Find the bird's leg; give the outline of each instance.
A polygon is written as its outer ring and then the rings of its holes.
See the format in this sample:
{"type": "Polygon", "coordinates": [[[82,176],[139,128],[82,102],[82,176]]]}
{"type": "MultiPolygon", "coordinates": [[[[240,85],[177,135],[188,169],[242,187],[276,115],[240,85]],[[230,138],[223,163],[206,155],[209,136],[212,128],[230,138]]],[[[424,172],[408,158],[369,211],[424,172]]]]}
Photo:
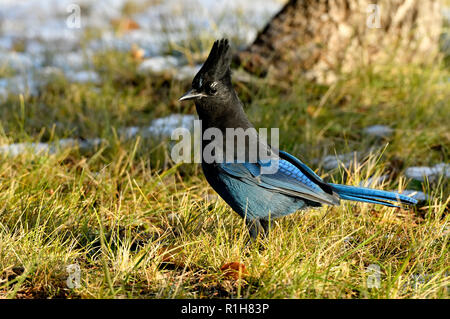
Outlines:
{"type": "Polygon", "coordinates": [[[266,231],[265,230],[261,224],[259,219],[254,219],[252,220],[246,219],[246,223],[249,231],[251,241],[255,241],[260,233],[264,233],[266,231]]]}
{"type": "Polygon", "coordinates": [[[270,227],[272,222],[271,220],[261,219],[259,221],[262,227],[263,231],[264,237],[268,237],[269,233],[271,227],[270,227]]]}
{"type": "MultiPolygon", "coordinates": [[[[250,238],[245,245],[246,248],[249,248],[251,244],[254,244],[257,240],[258,236],[259,236],[263,239],[267,238],[268,233],[269,229],[269,221],[261,219],[256,219],[252,220],[246,220],[246,223],[249,231],[250,237],[250,238]]],[[[258,245],[259,249],[261,250],[265,249],[265,244],[259,242],[263,245],[258,245]]]]}

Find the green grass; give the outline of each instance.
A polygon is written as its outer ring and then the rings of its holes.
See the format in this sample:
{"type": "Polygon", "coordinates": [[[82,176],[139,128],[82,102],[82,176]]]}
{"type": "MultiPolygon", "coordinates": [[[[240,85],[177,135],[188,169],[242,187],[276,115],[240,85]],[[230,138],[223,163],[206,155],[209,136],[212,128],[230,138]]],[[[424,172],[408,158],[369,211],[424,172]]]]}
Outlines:
{"type": "Polygon", "coordinates": [[[191,164],[175,165],[169,160],[169,143],[140,138],[129,141],[120,138],[117,132],[120,127],[134,125],[145,126],[154,118],[174,113],[194,114],[192,103],[180,104],[177,99],[190,86],[163,76],[143,76],[136,73],[137,64],[126,54],[107,52],[95,60],[95,68],[102,77],[102,84],[72,84],[61,78],[51,81],[38,97],[11,97],[0,106],[0,144],[29,141],[53,141],[66,137],[101,137],[106,141],[93,151],[65,150],[52,155],[38,156],[29,153],[13,158],[4,155],[0,159],[0,297],[11,298],[184,298],[238,297],[251,298],[449,298],[449,183],[445,178],[431,184],[408,181],[403,175],[405,167],[449,162],[450,71],[442,64],[426,67],[408,67],[386,66],[377,71],[367,68],[342,78],[336,85],[325,87],[300,80],[290,88],[260,80],[234,84],[246,104],[246,111],[257,127],[279,127],[281,148],[300,157],[327,180],[355,185],[373,175],[389,174],[389,180],[376,187],[397,190],[408,188],[427,192],[432,197],[430,201],[412,210],[390,208],[367,204],[345,202],[339,207],[328,207],[300,212],[274,222],[270,236],[246,247],[248,236],[242,220],[220,199],[207,200],[213,192],[206,182],[198,165],[191,164]],[[361,154],[360,165],[326,172],[313,161],[325,155],[346,153],[352,151],[361,154]],[[396,129],[393,137],[381,140],[363,135],[363,128],[374,124],[386,124],[396,129]],[[81,267],[81,286],[72,290],[66,286],[67,266],[76,263],[81,267]],[[237,262],[246,265],[240,280],[235,280],[221,270],[222,264],[237,262]],[[376,289],[367,286],[369,264],[380,267],[380,287],[376,289]]]}

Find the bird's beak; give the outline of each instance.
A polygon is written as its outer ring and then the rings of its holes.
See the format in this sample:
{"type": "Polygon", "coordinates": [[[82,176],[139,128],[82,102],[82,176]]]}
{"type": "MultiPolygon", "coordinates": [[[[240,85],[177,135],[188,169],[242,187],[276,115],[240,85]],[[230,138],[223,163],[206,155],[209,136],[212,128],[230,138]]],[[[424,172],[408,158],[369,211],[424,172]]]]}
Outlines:
{"type": "Polygon", "coordinates": [[[178,99],[181,101],[193,99],[203,97],[207,96],[206,95],[202,93],[195,90],[196,89],[191,89],[178,99]]]}

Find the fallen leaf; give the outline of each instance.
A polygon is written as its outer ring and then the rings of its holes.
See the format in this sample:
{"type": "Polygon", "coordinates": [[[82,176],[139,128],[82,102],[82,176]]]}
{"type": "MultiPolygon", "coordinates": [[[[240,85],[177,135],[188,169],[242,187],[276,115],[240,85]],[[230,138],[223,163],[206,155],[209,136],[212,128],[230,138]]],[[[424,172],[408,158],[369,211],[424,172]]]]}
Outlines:
{"type": "Polygon", "coordinates": [[[244,277],[248,275],[248,273],[244,264],[237,262],[230,262],[232,263],[227,263],[225,264],[220,268],[226,278],[237,280],[244,277]]]}

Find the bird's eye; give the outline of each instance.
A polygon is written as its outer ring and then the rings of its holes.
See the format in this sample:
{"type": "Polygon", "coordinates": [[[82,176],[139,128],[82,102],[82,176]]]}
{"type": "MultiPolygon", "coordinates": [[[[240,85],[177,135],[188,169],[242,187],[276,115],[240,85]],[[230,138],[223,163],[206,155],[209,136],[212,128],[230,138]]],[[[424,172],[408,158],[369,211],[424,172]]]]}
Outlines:
{"type": "Polygon", "coordinates": [[[217,93],[217,83],[215,82],[211,82],[213,83],[208,83],[206,86],[206,93],[208,93],[210,95],[215,95],[213,94],[217,93]]]}

